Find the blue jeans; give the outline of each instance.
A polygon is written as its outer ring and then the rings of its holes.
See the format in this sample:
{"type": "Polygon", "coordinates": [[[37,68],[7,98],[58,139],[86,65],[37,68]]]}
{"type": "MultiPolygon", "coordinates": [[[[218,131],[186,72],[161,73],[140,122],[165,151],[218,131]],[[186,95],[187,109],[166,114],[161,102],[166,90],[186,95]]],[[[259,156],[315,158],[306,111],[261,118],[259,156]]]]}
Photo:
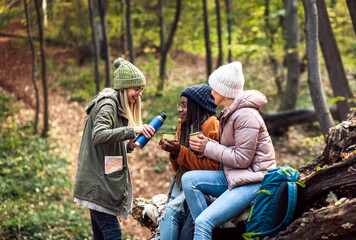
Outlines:
{"type": "Polygon", "coordinates": [[[184,222],[185,217],[184,215],[169,207],[167,207],[163,218],[159,221],[160,239],[165,240],[178,240],[179,238],[181,229],[184,222]]]}
{"type": "Polygon", "coordinates": [[[183,188],[188,205],[195,223],[194,240],[207,239],[211,239],[213,229],[218,226],[226,222],[242,212],[247,208],[254,198],[261,185],[260,183],[240,186],[230,190],[228,188],[228,184],[223,171],[212,171],[199,170],[195,171],[190,171],[184,174],[182,178],[182,182],[183,188]],[[208,206],[204,197],[203,193],[217,198],[213,203],[208,206]]]}
{"type": "Polygon", "coordinates": [[[100,212],[93,210],[90,209],[90,213],[92,226],[94,240],[121,240],[122,238],[122,234],[120,225],[118,220],[117,217],[112,215],[100,212]]]}

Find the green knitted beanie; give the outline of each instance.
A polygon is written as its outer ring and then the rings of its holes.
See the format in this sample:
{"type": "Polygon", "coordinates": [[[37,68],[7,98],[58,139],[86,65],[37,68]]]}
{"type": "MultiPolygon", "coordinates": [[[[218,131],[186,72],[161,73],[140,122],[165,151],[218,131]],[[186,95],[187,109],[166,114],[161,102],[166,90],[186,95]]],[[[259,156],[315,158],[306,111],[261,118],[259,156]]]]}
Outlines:
{"type": "Polygon", "coordinates": [[[134,87],[139,86],[146,85],[146,81],[144,76],[140,70],[135,66],[131,63],[122,58],[117,58],[113,63],[116,69],[113,74],[114,78],[114,89],[122,89],[134,87]]]}

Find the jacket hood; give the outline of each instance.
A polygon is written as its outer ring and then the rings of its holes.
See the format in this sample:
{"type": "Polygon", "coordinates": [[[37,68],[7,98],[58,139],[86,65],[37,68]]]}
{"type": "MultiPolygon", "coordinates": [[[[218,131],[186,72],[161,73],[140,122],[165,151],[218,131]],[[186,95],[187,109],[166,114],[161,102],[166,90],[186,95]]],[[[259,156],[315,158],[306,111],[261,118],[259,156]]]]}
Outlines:
{"type": "Polygon", "coordinates": [[[106,88],[101,92],[99,92],[94,98],[87,106],[85,110],[88,115],[90,114],[90,112],[94,106],[95,106],[97,102],[105,98],[110,98],[114,100],[114,101],[118,103],[117,94],[116,95],[116,90],[110,88],[106,88]]]}
{"type": "Polygon", "coordinates": [[[262,110],[266,105],[268,101],[267,100],[266,96],[262,93],[256,90],[246,90],[248,91],[244,91],[241,97],[236,98],[227,110],[225,114],[224,115],[226,116],[234,112],[239,109],[244,108],[254,108],[258,110],[262,110]]]}

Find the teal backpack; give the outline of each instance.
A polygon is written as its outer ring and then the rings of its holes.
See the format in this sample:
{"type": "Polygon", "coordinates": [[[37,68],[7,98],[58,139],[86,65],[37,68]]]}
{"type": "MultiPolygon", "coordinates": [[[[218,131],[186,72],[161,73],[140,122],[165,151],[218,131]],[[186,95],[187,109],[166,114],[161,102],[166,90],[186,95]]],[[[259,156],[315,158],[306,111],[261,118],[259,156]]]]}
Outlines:
{"type": "Polygon", "coordinates": [[[297,183],[303,187],[306,185],[300,181],[298,181],[300,173],[296,170],[288,166],[283,167],[279,167],[268,171],[264,176],[260,190],[255,194],[257,195],[252,204],[248,219],[246,221],[246,232],[242,235],[245,240],[258,240],[269,235],[271,237],[276,235],[281,231],[287,228],[287,227],[292,221],[297,202],[297,183]]]}

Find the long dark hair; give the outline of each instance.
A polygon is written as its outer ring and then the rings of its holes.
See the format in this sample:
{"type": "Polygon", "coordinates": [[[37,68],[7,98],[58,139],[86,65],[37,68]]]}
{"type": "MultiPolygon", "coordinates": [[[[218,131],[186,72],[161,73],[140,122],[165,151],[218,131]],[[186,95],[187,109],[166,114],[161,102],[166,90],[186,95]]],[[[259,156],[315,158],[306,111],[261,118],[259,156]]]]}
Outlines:
{"type": "MultiPolygon", "coordinates": [[[[194,101],[187,97],[187,120],[186,122],[181,124],[180,136],[179,141],[180,145],[188,148],[190,147],[189,142],[189,134],[195,132],[202,131],[202,126],[205,121],[212,116],[215,116],[215,114],[207,111],[199,105],[194,101]],[[192,127],[192,131],[191,133],[191,129],[192,127]]],[[[181,178],[184,173],[190,170],[188,169],[182,165],[180,165],[176,173],[176,184],[181,190],[181,178]]],[[[192,151],[198,156],[198,152],[191,150],[192,151]]]]}

